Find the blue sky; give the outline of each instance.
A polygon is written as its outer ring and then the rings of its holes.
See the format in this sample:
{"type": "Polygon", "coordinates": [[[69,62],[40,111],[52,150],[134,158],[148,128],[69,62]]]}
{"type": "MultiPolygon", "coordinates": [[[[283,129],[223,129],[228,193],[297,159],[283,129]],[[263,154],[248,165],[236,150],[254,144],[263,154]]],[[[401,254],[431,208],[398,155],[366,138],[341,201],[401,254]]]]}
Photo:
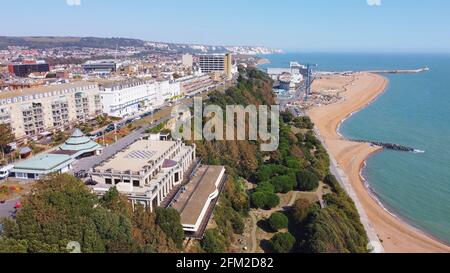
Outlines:
{"type": "Polygon", "coordinates": [[[260,45],[284,49],[290,51],[346,51],[369,52],[450,52],[450,1],[445,0],[245,0],[45,0],[2,0],[2,16],[3,26],[0,31],[0,35],[16,36],[35,35],[121,37],[139,38],[146,40],[227,45],[260,45]],[[369,6],[368,2],[382,4],[369,6]]]}

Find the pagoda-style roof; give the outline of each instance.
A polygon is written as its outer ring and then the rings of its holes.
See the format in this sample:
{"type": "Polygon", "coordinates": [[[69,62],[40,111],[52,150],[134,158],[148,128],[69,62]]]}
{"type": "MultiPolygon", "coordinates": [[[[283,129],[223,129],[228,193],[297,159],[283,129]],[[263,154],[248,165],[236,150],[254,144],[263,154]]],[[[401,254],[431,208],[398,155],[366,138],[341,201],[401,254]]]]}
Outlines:
{"type": "Polygon", "coordinates": [[[74,151],[78,152],[85,151],[87,152],[96,150],[101,149],[101,146],[90,138],[84,135],[81,130],[77,129],[76,129],[72,135],[59,149],[63,151],[74,151]]]}

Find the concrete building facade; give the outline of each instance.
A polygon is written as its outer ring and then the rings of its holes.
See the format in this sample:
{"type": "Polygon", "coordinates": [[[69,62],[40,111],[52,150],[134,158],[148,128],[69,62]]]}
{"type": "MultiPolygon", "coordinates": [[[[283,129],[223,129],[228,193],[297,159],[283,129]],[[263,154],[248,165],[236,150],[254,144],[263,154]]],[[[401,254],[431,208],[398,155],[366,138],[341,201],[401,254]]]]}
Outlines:
{"type": "Polygon", "coordinates": [[[8,91],[0,93],[0,123],[5,123],[10,124],[14,134],[18,139],[37,136],[45,132],[70,128],[74,125],[94,118],[98,115],[102,113],[102,109],[98,86],[93,83],[80,82],[78,83],[49,86],[12,91],[8,91]]]}
{"type": "Polygon", "coordinates": [[[199,65],[203,73],[209,74],[214,73],[218,73],[225,74],[228,78],[232,77],[233,72],[232,53],[226,54],[211,54],[199,55],[199,65]]]}
{"type": "Polygon", "coordinates": [[[150,136],[148,140],[139,140],[100,165],[93,168],[89,173],[90,178],[96,185],[92,187],[93,192],[101,197],[114,187],[131,201],[133,206],[142,205],[152,211],[159,207],[176,209],[180,214],[182,226],[188,238],[202,238],[226,180],[226,171],[224,166],[216,166],[202,165],[196,156],[196,145],[186,145],[180,141],[169,141],[153,140],[150,136]]]}
{"type": "Polygon", "coordinates": [[[182,64],[186,67],[190,68],[193,67],[193,56],[189,54],[186,54],[182,55],[182,64]]]}
{"type": "Polygon", "coordinates": [[[153,210],[161,205],[163,201],[169,194],[174,187],[181,184],[185,177],[186,172],[189,170],[196,160],[195,146],[188,146],[180,141],[163,141],[141,140],[136,142],[110,159],[90,171],[90,175],[93,182],[98,183],[94,188],[94,192],[100,195],[105,194],[111,187],[116,187],[118,191],[127,196],[134,205],[141,204],[153,210]]]}
{"type": "Polygon", "coordinates": [[[103,112],[110,116],[122,118],[135,115],[141,112],[147,112],[155,109],[164,104],[164,102],[173,98],[181,95],[180,83],[166,81],[162,82],[157,82],[153,80],[147,80],[135,79],[133,80],[107,83],[100,86],[100,94],[103,107],[103,112]]]}

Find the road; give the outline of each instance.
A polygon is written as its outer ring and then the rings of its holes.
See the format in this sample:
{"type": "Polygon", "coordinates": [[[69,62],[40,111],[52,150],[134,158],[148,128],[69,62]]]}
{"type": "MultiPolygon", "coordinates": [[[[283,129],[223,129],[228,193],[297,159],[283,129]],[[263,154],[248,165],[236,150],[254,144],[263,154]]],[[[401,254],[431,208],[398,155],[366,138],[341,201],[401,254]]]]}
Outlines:
{"type": "MultiPolygon", "coordinates": [[[[166,116],[158,120],[153,123],[149,123],[134,131],[128,135],[120,139],[116,142],[108,146],[104,147],[103,151],[101,155],[82,159],[77,161],[73,166],[72,173],[75,174],[82,172],[87,172],[94,167],[101,164],[103,162],[112,157],[120,151],[124,149],[132,144],[141,138],[142,134],[144,134],[146,130],[151,129],[156,127],[160,124],[165,122],[171,119],[171,113],[166,116]]],[[[183,104],[189,107],[192,106],[192,99],[182,99],[176,104],[172,106],[174,107],[183,104]]]]}
{"type": "Polygon", "coordinates": [[[252,245],[250,249],[249,247],[248,253],[256,253],[258,245],[257,238],[257,228],[258,230],[257,221],[258,223],[256,216],[253,211],[250,211],[250,215],[252,223],[251,232],[251,243],[252,245]]]}
{"type": "Polygon", "coordinates": [[[100,164],[113,156],[123,149],[129,146],[141,138],[142,134],[148,129],[151,129],[169,120],[171,116],[168,116],[153,123],[143,127],[133,132],[119,140],[117,142],[106,147],[104,147],[102,154],[99,156],[90,157],[79,160],[74,164],[72,172],[76,174],[80,172],[87,172],[95,166],[100,164]]]}
{"type": "Polygon", "coordinates": [[[21,200],[19,199],[13,199],[5,202],[5,204],[0,204],[0,218],[4,218],[9,217],[15,212],[15,205],[21,200]]]}

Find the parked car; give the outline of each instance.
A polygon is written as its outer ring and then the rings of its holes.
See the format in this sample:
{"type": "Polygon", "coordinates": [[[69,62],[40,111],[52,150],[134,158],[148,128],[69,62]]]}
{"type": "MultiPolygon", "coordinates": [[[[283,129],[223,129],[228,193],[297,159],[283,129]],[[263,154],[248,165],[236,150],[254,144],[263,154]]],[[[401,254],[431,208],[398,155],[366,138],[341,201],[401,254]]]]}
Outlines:
{"type": "Polygon", "coordinates": [[[117,127],[113,124],[109,124],[111,125],[107,125],[109,126],[105,129],[105,133],[108,133],[114,131],[116,128],[117,127]]]}
{"type": "Polygon", "coordinates": [[[12,165],[9,165],[5,166],[1,168],[0,169],[0,180],[1,180],[5,179],[9,177],[11,173],[11,170],[15,167],[12,165]]]}

